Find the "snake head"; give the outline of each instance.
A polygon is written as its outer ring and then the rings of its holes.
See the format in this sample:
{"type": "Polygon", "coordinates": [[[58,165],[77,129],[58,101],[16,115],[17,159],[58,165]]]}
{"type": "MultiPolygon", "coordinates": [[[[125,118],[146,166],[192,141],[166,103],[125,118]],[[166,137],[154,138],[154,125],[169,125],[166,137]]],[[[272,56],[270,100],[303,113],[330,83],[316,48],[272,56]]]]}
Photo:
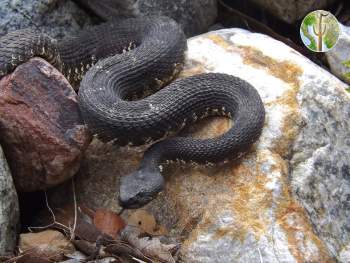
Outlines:
{"type": "Polygon", "coordinates": [[[133,173],[125,176],[121,177],[120,187],[119,202],[124,208],[139,208],[145,205],[156,197],[159,192],[163,189],[164,185],[164,179],[161,174],[159,170],[141,169],[133,173]]]}

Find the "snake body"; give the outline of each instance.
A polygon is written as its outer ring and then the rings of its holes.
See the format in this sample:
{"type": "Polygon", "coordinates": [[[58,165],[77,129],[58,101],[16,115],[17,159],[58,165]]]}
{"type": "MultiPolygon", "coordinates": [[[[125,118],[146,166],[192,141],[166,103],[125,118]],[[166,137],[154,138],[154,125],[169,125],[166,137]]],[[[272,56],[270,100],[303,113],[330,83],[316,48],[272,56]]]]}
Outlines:
{"type": "Polygon", "coordinates": [[[84,120],[93,134],[97,134],[104,142],[112,140],[121,145],[140,145],[161,139],[170,133],[178,131],[190,123],[209,115],[217,115],[232,118],[234,125],[225,133],[219,137],[201,140],[187,137],[173,137],[158,141],[148,148],[138,170],[121,178],[119,201],[124,207],[140,207],[154,198],[164,185],[164,180],[161,174],[161,164],[167,160],[177,160],[192,161],[203,164],[234,158],[245,152],[260,136],[264,122],[265,112],[261,99],[255,88],[245,81],[230,75],[215,73],[202,74],[174,81],[154,94],[145,97],[151,88],[161,88],[174,78],[184,62],[184,54],[186,47],[186,39],[180,27],[171,19],[164,17],[149,17],[118,20],[97,26],[81,33],[77,36],[57,41],[43,34],[28,30],[16,31],[0,38],[0,77],[10,72],[19,64],[35,56],[42,56],[64,73],[69,80],[76,81],[82,78],[78,94],[79,104],[84,120]]]}

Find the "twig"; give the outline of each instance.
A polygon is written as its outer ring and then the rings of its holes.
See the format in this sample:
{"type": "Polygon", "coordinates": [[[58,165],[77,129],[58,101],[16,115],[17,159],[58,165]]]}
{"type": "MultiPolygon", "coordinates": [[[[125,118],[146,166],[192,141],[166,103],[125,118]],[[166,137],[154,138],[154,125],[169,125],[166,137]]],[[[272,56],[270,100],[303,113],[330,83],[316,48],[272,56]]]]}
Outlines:
{"type": "Polygon", "coordinates": [[[17,262],[17,260],[18,260],[24,256],[25,255],[20,255],[13,257],[3,262],[4,263],[8,263],[17,262]]]}
{"type": "Polygon", "coordinates": [[[134,257],[132,257],[133,260],[140,263],[147,263],[147,262],[134,257]]]}
{"type": "Polygon", "coordinates": [[[75,232],[77,224],[77,212],[78,214],[77,208],[78,210],[77,205],[76,194],[74,180],[72,177],[72,188],[73,194],[74,210],[74,222],[71,234],[70,240],[73,240],[75,236],[75,232]]]}
{"type": "Polygon", "coordinates": [[[53,219],[53,221],[52,223],[45,226],[33,227],[28,227],[28,230],[31,232],[33,232],[34,229],[47,229],[51,227],[56,226],[56,225],[62,227],[65,232],[67,229],[71,232],[69,227],[57,221],[54,213],[48,202],[47,193],[48,192],[44,191],[45,198],[45,202],[48,209],[53,219]]]}
{"type": "Polygon", "coordinates": [[[122,208],[118,213],[119,217],[125,210],[125,208],[123,206],[122,208]]]}
{"type": "Polygon", "coordinates": [[[260,262],[261,263],[263,263],[263,260],[261,252],[259,246],[257,249],[259,254],[260,262]]]}
{"type": "Polygon", "coordinates": [[[342,2],[341,1],[337,7],[336,11],[334,12],[334,16],[337,17],[339,16],[344,7],[344,3],[342,2]]]}
{"type": "Polygon", "coordinates": [[[49,205],[46,191],[44,191],[46,205],[53,219],[53,223],[49,224],[45,226],[35,227],[28,227],[28,230],[31,232],[33,232],[32,229],[46,229],[57,224],[62,226],[66,228],[67,227],[62,224],[56,221],[56,219],[55,215],[53,211],[49,205]]]}
{"type": "Polygon", "coordinates": [[[48,200],[47,193],[48,192],[44,191],[45,198],[45,202],[47,207],[48,208],[50,213],[51,213],[52,219],[53,217],[54,222],[56,222],[56,218],[54,213],[50,206],[49,205],[48,200]]]}

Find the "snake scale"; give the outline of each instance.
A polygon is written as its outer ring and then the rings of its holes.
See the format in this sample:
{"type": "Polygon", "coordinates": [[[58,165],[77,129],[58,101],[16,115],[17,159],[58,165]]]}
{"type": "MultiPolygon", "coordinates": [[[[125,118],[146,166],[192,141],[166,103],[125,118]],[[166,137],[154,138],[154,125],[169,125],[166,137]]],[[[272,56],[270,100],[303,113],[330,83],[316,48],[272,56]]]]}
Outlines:
{"type": "Polygon", "coordinates": [[[93,134],[97,134],[102,141],[112,140],[121,145],[139,145],[159,140],[147,149],[138,170],[121,178],[119,201],[124,207],[135,208],[145,205],[161,191],[164,185],[164,180],[161,174],[161,164],[168,160],[176,160],[191,161],[202,164],[209,162],[214,163],[234,158],[247,151],[250,145],[259,138],[264,124],[265,112],[261,99],[255,88],[242,79],[229,75],[217,73],[202,74],[170,82],[180,70],[184,62],[186,43],[185,35],[176,22],[166,17],[146,17],[117,20],[99,25],[82,32],[78,35],[60,40],[55,40],[44,34],[27,29],[12,32],[0,38],[0,77],[13,71],[16,66],[35,56],[43,57],[61,71],[72,82],[81,80],[78,96],[79,105],[84,120],[93,134]],[[209,115],[225,116],[232,119],[234,124],[227,132],[218,137],[206,139],[198,139],[187,137],[171,137],[161,140],[170,133],[178,131],[187,125],[209,115]],[[152,88],[161,90],[147,94],[152,88]]]}

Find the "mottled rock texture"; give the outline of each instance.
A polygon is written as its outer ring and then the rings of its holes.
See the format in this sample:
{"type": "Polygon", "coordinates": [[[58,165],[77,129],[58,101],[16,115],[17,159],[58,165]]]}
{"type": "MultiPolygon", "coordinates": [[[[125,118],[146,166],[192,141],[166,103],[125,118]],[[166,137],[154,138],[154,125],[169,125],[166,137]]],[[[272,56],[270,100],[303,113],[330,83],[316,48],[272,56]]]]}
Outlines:
{"type": "Polygon", "coordinates": [[[0,81],[0,140],[2,144],[12,172],[16,186],[19,191],[33,191],[47,188],[57,184],[73,176],[79,168],[82,154],[91,139],[80,116],[76,93],[64,77],[53,67],[42,59],[35,58],[19,66],[13,73],[4,77],[0,81]]]}
{"type": "Polygon", "coordinates": [[[268,11],[273,15],[284,21],[288,23],[294,23],[299,20],[303,18],[307,13],[315,10],[320,9],[326,8],[333,3],[334,3],[338,0],[296,0],[292,1],[288,0],[248,0],[254,3],[268,11]]]}
{"type": "Polygon", "coordinates": [[[350,27],[345,26],[341,25],[341,33],[338,41],[336,45],[329,51],[325,53],[328,62],[332,73],[339,77],[341,79],[350,84],[350,59],[349,55],[350,45],[350,27]]]}
{"type": "MultiPolygon", "coordinates": [[[[154,215],[159,223],[167,227],[172,235],[183,241],[180,253],[182,262],[277,262],[348,262],[350,237],[349,222],[349,185],[348,166],[350,162],[349,125],[350,97],[345,84],[286,45],[267,36],[237,29],[228,29],[208,33],[188,40],[188,50],[185,68],[180,77],[206,72],[222,72],[241,77],[253,85],[262,97],[266,110],[266,120],[262,136],[244,157],[229,163],[211,167],[170,165],[164,169],[167,181],[165,189],[155,200],[144,208],[154,215]]],[[[137,169],[146,146],[134,148],[119,147],[94,140],[87,151],[76,180],[78,200],[95,207],[106,207],[116,211],[121,210],[117,203],[119,178],[137,169]]],[[[227,130],[231,123],[227,118],[211,118],[185,130],[183,134],[204,138],[217,136],[227,130]]],[[[57,191],[50,198],[57,196],[57,191]]]]}
{"type": "Polygon", "coordinates": [[[93,10],[98,16],[106,20],[122,16],[139,16],[162,15],[171,17],[179,23],[183,28],[187,36],[192,36],[207,31],[209,27],[213,24],[217,16],[217,0],[171,0],[173,1],[165,0],[78,0],[77,2],[86,7],[93,10]]]}
{"type": "Polygon", "coordinates": [[[350,138],[350,94],[344,94],[343,90],[338,88],[333,81],[324,79],[321,83],[309,83],[301,88],[298,98],[298,102],[301,106],[301,115],[307,123],[296,139],[293,150],[293,157],[291,161],[291,177],[293,189],[301,203],[306,209],[314,225],[315,230],[324,241],[332,254],[342,258],[343,253],[348,253],[347,259],[341,262],[350,262],[349,250],[350,242],[350,138]]]}
{"type": "Polygon", "coordinates": [[[0,0],[0,36],[15,30],[29,27],[38,29],[49,34],[54,37],[62,37],[68,34],[73,34],[82,28],[93,23],[89,17],[84,11],[77,7],[75,3],[70,0],[0,0]]]}
{"type": "Polygon", "coordinates": [[[12,176],[3,152],[2,148],[0,146],[0,255],[4,255],[8,253],[12,253],[15,249],[17,238],[17,233],[19,230],[19,208],[17,194],[13,182],[12,176]]]}

